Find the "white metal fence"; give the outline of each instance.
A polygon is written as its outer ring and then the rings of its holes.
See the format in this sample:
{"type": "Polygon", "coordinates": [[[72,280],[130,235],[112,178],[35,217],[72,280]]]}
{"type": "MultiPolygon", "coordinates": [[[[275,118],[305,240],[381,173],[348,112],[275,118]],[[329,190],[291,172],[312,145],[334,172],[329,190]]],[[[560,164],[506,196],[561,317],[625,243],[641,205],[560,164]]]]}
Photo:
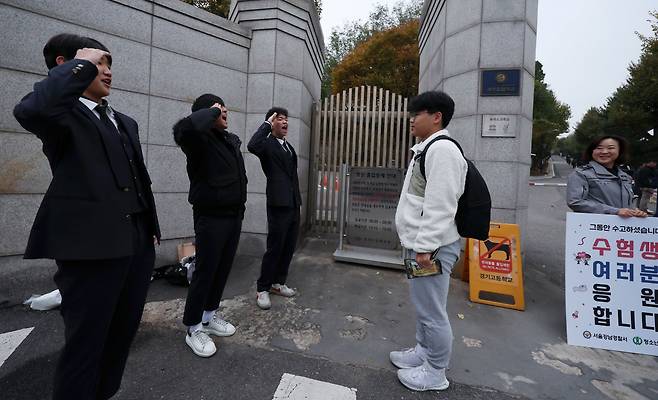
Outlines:
{"type": "Polygon", "coordinates": [[[337,232],[336,223],[338,216],[340,181],[340,165],[345,164],[355,167],[405,168],[409,161],[409,150],[414,142],[408,130],[407,98],[378,87],[361,86],[348,89],[324,99],[315,107],[311,173],[312,185],[309,192],[309,222],[313,230],[320,232],[337,232]]]}

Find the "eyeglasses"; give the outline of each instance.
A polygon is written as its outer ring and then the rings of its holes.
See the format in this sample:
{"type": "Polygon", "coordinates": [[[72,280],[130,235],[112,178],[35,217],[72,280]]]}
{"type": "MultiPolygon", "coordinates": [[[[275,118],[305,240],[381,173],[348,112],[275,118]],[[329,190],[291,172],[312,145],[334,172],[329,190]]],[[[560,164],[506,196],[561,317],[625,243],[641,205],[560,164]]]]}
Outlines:
{"type": "Polygon", "coordinates": [[[427,110],[423,110],[421,111],[411,112],[409,113],[409,117],[410,119],[414,119],[418,116],[422,114],[426,114],[430,115],[433,114],[440,113],[440,111],[437,111],[431,112],[427,110]]]}
{"type": "Polygon", "coordinates": [[[429,111],[425,110],[421,110],[423,111],[410,112],[409,115],[410,118],[415,118],[419,115],[426,113],[429,114],[429,111]]]}

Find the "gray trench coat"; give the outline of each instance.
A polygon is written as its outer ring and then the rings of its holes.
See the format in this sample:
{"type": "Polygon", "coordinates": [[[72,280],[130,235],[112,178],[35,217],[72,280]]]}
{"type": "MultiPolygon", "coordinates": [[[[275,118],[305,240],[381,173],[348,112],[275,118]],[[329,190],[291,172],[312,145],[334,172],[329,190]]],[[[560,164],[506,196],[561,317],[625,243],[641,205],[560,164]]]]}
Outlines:
{"type": "Polygon", "coordinates": [[[608,171],[605,167],[594,161],[590,161],[587,165],[579,167],[569,176],[567,184],[567,204],[574,212],[608,214],[617,214],[620,208],[630,208],[633,200],[632,178],[620,169],[617,176],[608,171]]]}

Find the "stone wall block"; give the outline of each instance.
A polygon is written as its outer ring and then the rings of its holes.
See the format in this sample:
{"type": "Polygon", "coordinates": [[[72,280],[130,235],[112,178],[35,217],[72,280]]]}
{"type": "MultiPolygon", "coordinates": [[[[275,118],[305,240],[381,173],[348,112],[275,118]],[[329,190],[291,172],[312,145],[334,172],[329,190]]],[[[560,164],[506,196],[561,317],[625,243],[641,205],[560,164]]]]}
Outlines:
{"type": "Polygon", "coordinates": [[[526,0],[506,0],[502,1],[498,0],[483,0],[482,20],[485,22],[513,20],[524,20],[526,12],[525,8],[526,6],[526,0]]]}
{"type": "Polygon", "coordinates": [[[480,21],[482,9],[482,0],[461,0],[457,1],[446,1],[447,9],[442,10],[442,14],[446,16],[446,32],[448,36],[474,25],[478,24],[480,21]]]}
{"type": "Polygon", "coordinates": [[[183,193],[187,194],[189,189],[189,181],[186,170],[186,157],[182,150],[176,146],[148,145],[149,162],[148,165],[149,172],[152,182],[152,191],[160,193],[183,193]]]}
{"type": "MultiPolygon", "coordinates": [[[[50,183],[51,173],[48,162],[42,151],[42,143],[35,135],[24,133],[8,133],[0,132],[0,194],[14,193],[19,194],[40,194],[46,191],[50,183]]],[[[7,226],[3,226],[2,230],[6,233],[7,226]]]]}
{"type": "MultiPolygon", "coordinates": [[[[476,25],[459,32],[447,38],[445,42],[445,52],[448,54],[458,55],[460,56],[449,57],[445,58],[445,71],[443,76],[451,76],[472,70],[477,66],[480,54],[480,26],[476,25]]],[[[442,58],[443,56],[441,50],[439,53],[442,58]]],[[[441,77],[440,73],[437,77],[441,77]]]]}
{"type": "Polygon", "coordinates": [[[455,112],[453,117],[467,116],[476,114],[477,110],[477,104],[479,93],[479,88],[478,84],[479,80],[478,71],[473,71],[451,77],[443,80],[443,90],[452,97],[455,103],[455,112]]]}
{"type": "Polygon", "coordinates": [[[523,65],[523,58],[525,31],[526,22],[519,21],[517,22],[506,22],[482,23],[482,38],[480,64],[480,68],[494,68],[519,67],[523,65]]]}

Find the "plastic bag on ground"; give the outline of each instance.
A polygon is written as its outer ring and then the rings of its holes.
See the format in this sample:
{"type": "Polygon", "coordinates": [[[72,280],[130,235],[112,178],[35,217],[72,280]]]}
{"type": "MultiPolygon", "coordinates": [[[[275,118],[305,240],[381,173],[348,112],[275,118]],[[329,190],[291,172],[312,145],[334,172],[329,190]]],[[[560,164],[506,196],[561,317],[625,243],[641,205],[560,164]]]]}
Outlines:
{"type": "Polygon", "coordinates": [[[46,294],[40,295],[33,295],[29,298],[22,304],[29,305],[31,309],[40,311],[44,311],[51,310],[60,306],[62,299],[59,289],[56,289],[46,294]]]}

